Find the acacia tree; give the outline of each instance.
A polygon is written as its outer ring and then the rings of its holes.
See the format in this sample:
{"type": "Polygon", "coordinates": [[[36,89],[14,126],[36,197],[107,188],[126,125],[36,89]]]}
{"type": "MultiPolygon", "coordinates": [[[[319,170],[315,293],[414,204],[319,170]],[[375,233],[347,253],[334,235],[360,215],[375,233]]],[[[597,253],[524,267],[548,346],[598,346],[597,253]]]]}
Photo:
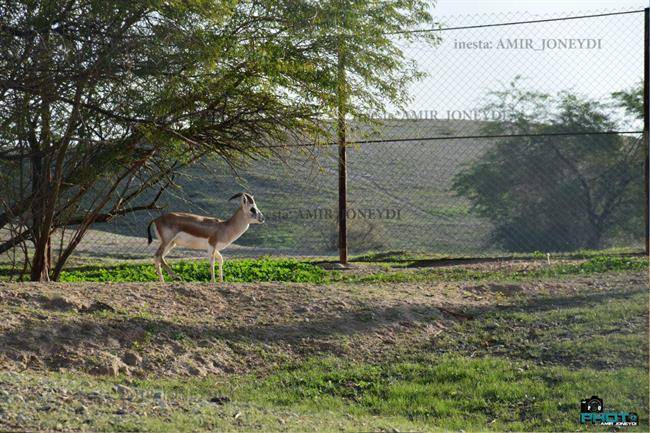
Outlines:
{"type": "Polygon", "coordinates": [[[389,1],[375,6],[336,2],[287,1],[206,1],[202,0],[127,2],[116,0],[0,0],[0,165],[2,181],[0,188],[0,252],[17,249],[24,252],[24,268],[33,280],[55,279],[91,224],[138,210],[155,208],[160,192],[171,183],[174,172],[206,155],[218,155],[232,164],[249,157],[268,156],[276,146],[298,140],[328,138],[322,119],[336,110],[336,61],[333,55],[332,21],[345,5],[348,51],[355,54],[346,91],[350,94],[350,112],[362,112],[369,106],[379,107],[385,102],[403,103],[407,84],[417,76],[387,32],[431,22],[425,1],[389,1]],[[58,257],[52,257],[52,234],[59,228],[73,226],[72,234],[58,246],[58,257]],[[152,201],[141,202],[144,192],[159,190],[152,201]]]}
{"type": "MultiPolygon", "coordinates": [[[[565,92],[556,96],[524,90],[516,80],[505,90],[491,93],[487,109],[510,113],[508,121],[485,124],[484,131],[487,135],[532,134],[527,137],[514,137],[499,139],[478,160],[471,163],[456,176],[454,186],[457,192],[469,199],[477,213],[493,223],[492,240],[509,251],[559,251],[602,247],[607,240],[615,237],[632,238],[641,233],[643,148],[641,140],[635,136],[606,133],[617,129],[614,106],[565,92]]],[[[635,117],[639,115],[638,90],[613,93],[615,103],[635,117]]]]}

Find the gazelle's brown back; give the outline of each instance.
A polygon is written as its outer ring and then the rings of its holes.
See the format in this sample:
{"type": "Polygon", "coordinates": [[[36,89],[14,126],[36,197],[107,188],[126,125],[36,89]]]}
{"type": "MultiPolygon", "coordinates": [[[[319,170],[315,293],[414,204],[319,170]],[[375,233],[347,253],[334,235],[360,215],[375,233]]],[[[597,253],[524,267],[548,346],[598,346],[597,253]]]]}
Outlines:
{"type": "Polygon", "coordinates": [[[208,238],[213,234],[217,227],[222,221],[216,218],[197,215],[189,213],[176,212],[172,212],[163,215],[156,219],[154,222],[158,231],[159,235],[166,239],[169,236],[173,238],[178,232],[184,232],[198,238],[208,238]]]}

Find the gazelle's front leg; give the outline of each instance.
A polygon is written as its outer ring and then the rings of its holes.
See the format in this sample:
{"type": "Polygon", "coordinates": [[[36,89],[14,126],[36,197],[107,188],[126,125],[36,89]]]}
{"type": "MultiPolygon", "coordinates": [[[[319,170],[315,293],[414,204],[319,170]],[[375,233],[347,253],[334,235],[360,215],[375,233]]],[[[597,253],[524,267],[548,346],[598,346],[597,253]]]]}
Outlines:
{"type": "Polygon", "coordinates": [[[210,261],[210,267],[211,283],[215,284],[215,271],[214,267],[215,263],[215,254],[218,253],[214,247],[213,246],[209,246],[208,251],[209,251],[210,261]]]}
{"type": "Polygon", "coordinates": [[[223,284],[223,257],[214,247],[210,254],[210,282],[215,285],[214,276],[214,264],[215,258],[219,265],[219,282],[223,284]]]}
{"type": "Polygon", "coordinates": [[[214,285],[215,281],[215,273],[214,268],[215,260],[219,263],[219,282],[223,284],[223,257],[219,252],[216,247],[218,243],[216,236],[212,236],[208,241],[208,248],[210,256],[210,261],[211,281],[214,285]]]}
{"type": "Polygon", "coordinates": [[[215,254],[219,265],[219,281],[222,285],[224,281],[223,278],[223,257],[220,253],[220,252],[215,250],[215,254]]]}
{"type": "Polygon", "coordinates": [[[223,258],[221,254],[212,246],[210,254],[210,265],[211,279],[211,283],[215,284],[215,259],[219,265],[219,282],[223,284],[223,258]]]}

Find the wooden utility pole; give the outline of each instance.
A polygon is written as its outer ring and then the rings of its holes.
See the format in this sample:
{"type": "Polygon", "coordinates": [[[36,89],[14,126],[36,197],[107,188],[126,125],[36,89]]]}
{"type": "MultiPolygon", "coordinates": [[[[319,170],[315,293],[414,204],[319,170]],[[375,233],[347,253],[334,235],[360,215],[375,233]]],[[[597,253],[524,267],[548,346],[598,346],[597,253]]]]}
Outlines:
{"type": "Polygon", "coordinates": [[[346,265],[348,261],[347,232],[347,180],[346,149],[346,134],[347,92],[345,66],[344,36],[339,34],[337,57],[337,123],[338,153],[338,185],[339,195],[338,218],[338,238],[339,260],[340,264],[346,265]]]}

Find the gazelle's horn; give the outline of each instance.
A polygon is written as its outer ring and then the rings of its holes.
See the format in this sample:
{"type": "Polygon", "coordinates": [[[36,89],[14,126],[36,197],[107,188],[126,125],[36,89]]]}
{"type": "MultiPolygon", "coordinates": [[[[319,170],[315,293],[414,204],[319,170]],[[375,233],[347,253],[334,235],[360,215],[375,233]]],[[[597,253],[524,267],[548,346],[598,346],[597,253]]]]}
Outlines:
{"type": "Polygon", "coordinates": [[[254,201],[253,196],[249,194],[244,192],[240,192],[232,196],[229,200],[230,201],[236,198],[242,197],[243,196],[244,197],[246,202],[253,203],[254,203],[254,201]]]}

